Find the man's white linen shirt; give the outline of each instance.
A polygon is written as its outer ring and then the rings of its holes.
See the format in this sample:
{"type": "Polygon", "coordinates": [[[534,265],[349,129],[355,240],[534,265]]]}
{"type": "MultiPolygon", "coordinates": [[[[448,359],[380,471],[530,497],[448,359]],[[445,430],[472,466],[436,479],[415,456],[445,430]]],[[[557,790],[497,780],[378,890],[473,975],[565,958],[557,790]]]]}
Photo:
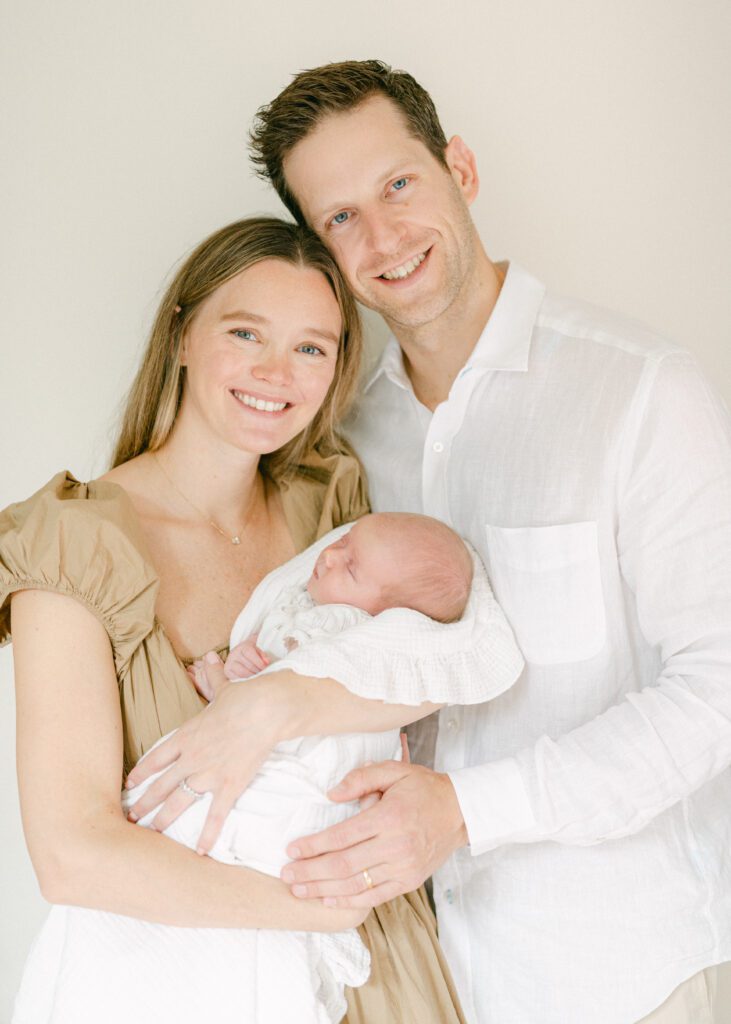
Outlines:
{"type": "Polygon", "coordinates": [[[434,767],[451,773],[471,844],[455,854],[435,875],[435,897],[442,941],[470,1024],[630,1024],[653,1010],[684,980],[710,964],[731,959],[731,500],[731,431],[724,407],[706,384],[690,355],[630,321],[580,303],[548,296],[540,282],[512,264],[489,322],[445,401],[432,413],[415,398],[397,342],[391,338],[346,430],[366,468],[374,511],[405,510],[436,516],[463,534],[481,554],[527,663],[515,687],[487,704],[441,711],[434,767]]]}

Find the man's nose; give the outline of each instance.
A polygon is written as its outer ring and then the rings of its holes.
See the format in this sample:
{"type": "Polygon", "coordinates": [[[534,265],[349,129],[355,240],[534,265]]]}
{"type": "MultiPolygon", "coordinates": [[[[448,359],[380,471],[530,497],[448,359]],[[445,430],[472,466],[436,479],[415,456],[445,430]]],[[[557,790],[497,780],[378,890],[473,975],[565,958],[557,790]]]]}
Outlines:
{"type": "Polygon", "coordinates": [[[385,207],[380,207],[362,215],[365,222],[366,241],[372,251],[386,257],[398,254],[401,247],[404,235],[404,227],[399,212],[385,207]]]}
{"type": "Polygon", "coordinates": [[[259,359],[252,368],[252,374],[258,380],[265,381],[275,386],[285,386],[291,382],[291,369],[287,353],[279,352],[268,346],[261,354],[259,359]]]}

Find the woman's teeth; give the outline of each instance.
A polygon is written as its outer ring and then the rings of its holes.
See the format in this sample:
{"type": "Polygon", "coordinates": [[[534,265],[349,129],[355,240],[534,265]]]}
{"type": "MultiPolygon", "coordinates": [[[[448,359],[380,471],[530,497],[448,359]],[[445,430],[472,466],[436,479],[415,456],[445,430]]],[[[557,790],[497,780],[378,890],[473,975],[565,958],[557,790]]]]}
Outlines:
{"type": "Polygon", "coordinates": [[[421,253],[411,259],[404,264],[391,270],[384,272],[381,276],[387,280],[402,279],[408,276],[423,262],[426,257],[426,253],[421,253]]]}
{"type": "Polygon", "coordinates": [[[288,403],[284,402],[280,402],[266,401],[238,391],[232,392],[236,398],[248,407],[261,411],[274,412],[282,411],[286,407],[288,403]]]}

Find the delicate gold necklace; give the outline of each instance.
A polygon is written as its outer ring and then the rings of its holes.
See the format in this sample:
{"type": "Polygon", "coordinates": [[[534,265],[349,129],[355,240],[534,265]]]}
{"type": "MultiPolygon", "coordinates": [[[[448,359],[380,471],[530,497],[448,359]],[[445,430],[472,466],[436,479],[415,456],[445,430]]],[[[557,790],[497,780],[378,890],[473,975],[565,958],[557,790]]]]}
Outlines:
{"type": "MultiPolygon", "coordinates": [[[[193,503],[175,483],[165,469],[155,452],[151,451],[150,453],[159,469],[168,482],[180,497],[203,519],[215,530],[223,537],[228,540],[234,545],[241,545],[240,531],[234,535],[230,535],[193,503]]],[[[254,498],[250,504],[253,505],[254,498]]]]}

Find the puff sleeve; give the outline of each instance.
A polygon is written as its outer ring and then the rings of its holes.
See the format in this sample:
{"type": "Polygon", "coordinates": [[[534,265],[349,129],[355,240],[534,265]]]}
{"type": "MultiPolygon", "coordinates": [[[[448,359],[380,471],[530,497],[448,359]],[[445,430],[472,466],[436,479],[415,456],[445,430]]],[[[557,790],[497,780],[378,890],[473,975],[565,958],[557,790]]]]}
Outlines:
{"type": "Polygon", "coordinates": [[[294,476],[280,483],[280,492],[285,515],[298,552],[303,550],[336,527],[354,521],[370,511],[365,474],[357,457],[344,442],[342,452],[323,456],[316,451],[311,451],[299,466],[294,476]]]}
{"type": "Polygon", "coordinates": [[[121,676],[134,653],[153,627],[158,581],[144,551],[144,545],[129,499],[117,485],[102,481],[86,484],[78,482],[68,472],[61,472],[28,500],[11,505],[0,513],[0,645],[10,641],[10,596],[19,590],[38,589],[72,596],[86,606],[104,626],[112,645],[117,676],[121,676]]]}

